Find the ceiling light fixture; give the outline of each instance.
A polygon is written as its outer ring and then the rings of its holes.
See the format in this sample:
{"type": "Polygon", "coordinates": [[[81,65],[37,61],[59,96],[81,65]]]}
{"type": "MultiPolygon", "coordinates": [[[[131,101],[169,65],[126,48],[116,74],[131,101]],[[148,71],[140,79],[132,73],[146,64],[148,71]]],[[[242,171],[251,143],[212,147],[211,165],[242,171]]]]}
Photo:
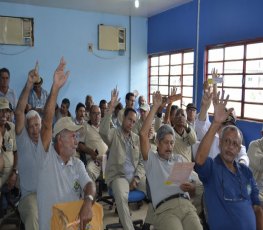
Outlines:
{"type": "Polygon", "coordinates": [[[135,0],[134,5],[135,3],[135,8],[139,8],[139,0],[135,0]]]}

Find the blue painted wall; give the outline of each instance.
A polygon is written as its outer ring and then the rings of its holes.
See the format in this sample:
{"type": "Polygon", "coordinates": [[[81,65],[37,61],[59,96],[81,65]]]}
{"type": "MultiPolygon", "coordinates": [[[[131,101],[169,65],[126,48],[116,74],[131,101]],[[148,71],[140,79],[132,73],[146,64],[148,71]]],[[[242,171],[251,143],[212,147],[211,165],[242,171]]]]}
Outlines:
{"type": "Polygon", "coordinates": [[[71,73],[67,83],[61,91],[58,101],[59,105],[64,97],[70,98],[71,102],[70,111],[74,113],[76,104],[80,101],[84,102],[86,94],[92,94],[96,103],[103,99],[110,100],[110,92],[117,84],[120,91],[120,96],[124,102],[125,95],[128,91],[136,89],[140,92],[147,94],[147,18],[121,16],[106,14],[59,9],[7,3],[0,3],[0,15],[9,16],[34,17],[34,29],[35,43],[34,47],[0,45],[0,68],[7,67],[11,73],[11,88],[15,89],[18,95],[19,95],[26,80],[28,71],[34,67],[36,60],[38,60],[40,65],[40,73],[44,79],[43,87],[49,90],[52,83],[53,73],[63,55],[67,63],[67,67],[71,73]],[[97,24],[113,25],[126,27],[127,37],[126,51],[122,56],[115,51],[100,51],[97,49],[98,33],[97,24]],[[100,58],[87,52],[88,43],[93,43],[94,51],[100,58]]]}
{"type": "Polygon", "coordinates": [[[148,21],[148,54],[163,52],[168,52],[168,51],[192,48],[194,48],[196,43],[196,17],[197,11],[195,2],[191,2],[187,4],[185,4],[170,10],[149,18],[148,21]]]}
{"type": "MultiPolygon", "coordinates": [[[[227,42],[232,42],[263,37],[262,23],[263,19],[262,8],[263,10],[263,0],[200,0],[200,28],[198,60],[198,73],[195,77],[197,80],[197,98],[194,98],[197,102],[198,107],[200,107],[202,92],[202,86],[204,78],[205,47],[208,45],[219,44],[227,42]]],[[[197,49],[196,40],[197,23],[198,1],[194,1],[149,18],[148,33],[148,54],[178,50],[189,48],[194,48],[195,52],[197,49]]],[[[261,123],[246,121],[238,121],[238,125],[243,132],[247,147],[250,141],[260,137],[261,123]]]]}

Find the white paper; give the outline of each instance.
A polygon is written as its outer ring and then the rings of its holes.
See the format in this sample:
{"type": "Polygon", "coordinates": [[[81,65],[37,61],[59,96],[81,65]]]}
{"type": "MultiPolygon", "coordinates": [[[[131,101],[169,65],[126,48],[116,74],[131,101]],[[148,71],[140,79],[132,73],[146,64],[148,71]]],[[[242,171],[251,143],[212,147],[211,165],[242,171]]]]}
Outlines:
{"type": "Polygon", "coordinates": [[[183,183],[188,181],[192,171],[195,163],[191,162],[175,162],[175,163],[172,170],[171,169],[171,173],[168,178],[166,182],[167,185],[174,183],[179,185],[183,183]]]}

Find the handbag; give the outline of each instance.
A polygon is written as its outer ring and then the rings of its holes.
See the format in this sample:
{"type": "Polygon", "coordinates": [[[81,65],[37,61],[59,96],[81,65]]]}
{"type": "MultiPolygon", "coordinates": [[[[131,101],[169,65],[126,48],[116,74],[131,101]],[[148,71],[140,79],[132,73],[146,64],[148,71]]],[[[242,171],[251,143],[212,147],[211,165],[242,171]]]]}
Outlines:
{"type": "MultiPolygon", "coordinates": [[[[52,230],[79,230],[79,220],[78,215],[83,203],[83,200],[77,200],[79,201],[74,201],[55,204],[52,208],[51,229],[52,230]]],[[[103,230],[103,208],[99,203],[95,202],[92,207],[93,216],[91,222],[87,224],[85,229],[88,230],[103,230]]]]}

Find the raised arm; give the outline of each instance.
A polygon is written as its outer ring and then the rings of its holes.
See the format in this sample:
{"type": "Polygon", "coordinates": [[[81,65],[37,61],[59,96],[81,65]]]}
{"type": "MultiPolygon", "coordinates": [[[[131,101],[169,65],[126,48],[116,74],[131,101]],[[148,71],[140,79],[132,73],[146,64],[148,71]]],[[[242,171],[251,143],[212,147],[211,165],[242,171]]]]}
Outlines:
{"type": "Polygon", "coordinates": [[[55,111],[56,103],[58,94],[60,89],[65,83],[69,75],[69,71],[65,72],[66,63],[63,57],[62,57],[58,66],[54,73],[53,82],[50,93],[47,100],[44,110],[44,113],[42,121],[41,134],[41,138],[45,151],[48,151],[48,149],[52,139],[52,124],[55,111]]]}
{"type": "Polygon", "coordinates": [[[229,98],[229,94],[224,100],[224,90],[221,97],[221,99],[219,99],[220,95],[219,91],[216,96],[213,100],[214,108],[214,118],[212,123],[206,134],[202,140],[197,151],[195,162],[199,165],[203,165],[205,162],[209,154],[210,149],[215,135],[221,125],[229,115],[233,109],[228,109],[226,112],[225,108],[229,98]]]}
{"type": "Polygon", "coordinates": [[[28,78],[26,83],[19,98],[15,112],[16,121],[15,130],[16,134],[20,134],[21,133],[23,128],[24,128],[25,122],[25,110],[27,105],[28,99],[30,92],[33,87],[34,82],[36,82],[39,77],[38,74],[38,62],[37,62],[34,69],[29,72],[28,74],[28,78]]]}
{"type": "Polygon", "coordinates": [[[211,93],[211,89],[209,86],[208,89],[205,91],[204,92],[201,103],[200,114],[199,112],[198,119],[201,121],[205,121],[207,116],[207,113],[211,104],[213,96],[212,91],[211,93]]]}
{"type": "Polygon", "coordinates": [[[170,119],[170,113],[173,102],[174,102],[181,99],[182,97],[182,95],[180,94],[176,94],[177,90],[177,88],[176,87],[172,87],[171,90],[170,96],[168,96],[166,103],[168,104],[165,115],[164,119],[164,123],[166,124],[170,124],[173,122],[170,119]]]}
{"type": "Polygon", "coordinates": [[[144,122],[142,127],[140,131],[140,144],[143,160],[148,160],[148,153],[150,149],[150,145],[148,135],[151,128],[152,124],[155,114],[160,106],[162,105],[162,97],[159,91],[155,92],[157,93],[153,93],[153,105],[145,121],[144,122]]]}
{"type": "Polygon", "coordinates": [[[172,104],[172,102],[168,104],[166,108],[165,114],[163,122],[165,124],[170,124],[171,125],[170,115],[172,104]]]}
{"type": "Polygon", "coordinates": [[[112,132],[111,125],[111,117],[114,109],[116,105],[117,102],[118,104],[118,92],[119,94],[117,87],[111,92],[111,100],[109,103],[108,111],[106,113],[100,125],[100,129],[99,132],[102,138],[107,145],[110,146],[112,139],[111,130],[112,132]]]}
{"type": "Polygon", "coordinates": [[[106,111],[110,114],[112,114],[114,110],[114,109],[119,102],[118,95],[119,97],[119,92],[117,88],[117,85],[116,88],[114,88],[111,92],[111,101],[109,103],[108,111],[106,111]]]}

